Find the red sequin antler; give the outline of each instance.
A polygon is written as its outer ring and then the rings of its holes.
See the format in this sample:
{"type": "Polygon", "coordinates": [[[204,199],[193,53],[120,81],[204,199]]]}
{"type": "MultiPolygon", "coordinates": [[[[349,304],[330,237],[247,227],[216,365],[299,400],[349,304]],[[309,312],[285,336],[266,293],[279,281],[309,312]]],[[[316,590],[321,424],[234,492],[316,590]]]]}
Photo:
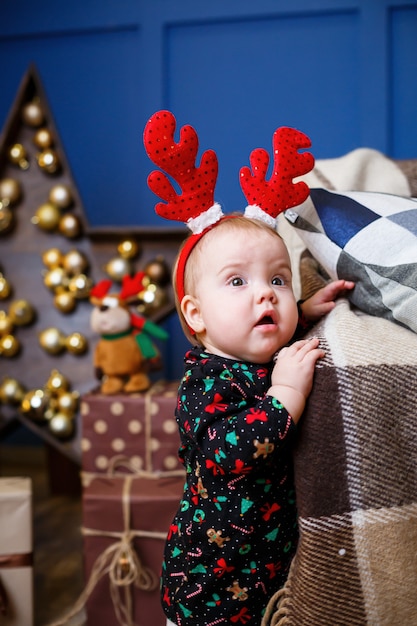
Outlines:
{"type": "Polygon", "coordinates": [[[138,271],[134,276],[125,275],[122,280],[122,288],[119,294],[119,300],[125,302],[133,301],[138,299],[138,294],[144,290],[146,286],[146,273],[142,271],[138,271]]]}
{"type": "MultiPolygon", "coordinates": [[[[144,290],[146,286],[146,272],[140,271],[133,276],[125,275],[122,280],[122,287],[118,295],[116,294],[111,294],[118,299],[120,303],[128,303],[138,299],[138,294],[144,290]]],[[[111,279],[103,279],[90,290],[90,301],[95,305],[100,305],[109,293],[113,283],[111,279]]]]}
{"type": "Polygon", "coordinates": [[[311,141],[305,134],[293,128],[281,127],[276,130],[273,137],[273,145],[274,159],[272,176],[267,182],[266,177],[269,161],[269,156],[266,150],[260,148],[253,150],[250,156],[250,163],[252,170],[248,167],[241,167],[240,176],[241,187],[249,205],[245,211],[245,216],[262,219],[268,223],[271,227],[275,227],[275,218],[282,212],[305,201],[309,194],[309,187],[302,181],[293,184],[293,179],[310,171],[314,165],[314,156],[308,152],[299,153],[298,149],[311,147],[311,141]]]}
{"type": "Polygon", "coordinates": [[[145,149],[150,159],[177,182],[181,190],[180,194],[176,191],[166,174],[159,171],[153,171],[148,178],[148,184],[151,190],[164,201],[157,204],[155,210],[161,217],[186,223],[194,234],[202,232],[205,228],[219,220],[222,215],[220,206],[214,202],[214,192],[218,171],[218,165],[216,153],[212,150],[207,150],[202,155],[200,165],[196,167],[196,160],[198,149],[198,136],[193,127],[189,125],[183,126],[180,130],[180,138],[177,144],[174,139],[176,124],[175,116],[170,111],[158,111],[150,118],[145,127],[144,134],[144,143],[145,149]]]}

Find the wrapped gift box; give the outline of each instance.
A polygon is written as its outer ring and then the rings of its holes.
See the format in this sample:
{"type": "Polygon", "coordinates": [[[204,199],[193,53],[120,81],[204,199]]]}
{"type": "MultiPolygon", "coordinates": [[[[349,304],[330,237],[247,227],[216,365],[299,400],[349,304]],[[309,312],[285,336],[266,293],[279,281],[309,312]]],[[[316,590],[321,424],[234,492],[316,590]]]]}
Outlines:
{"type": "Polygon", "coordinates": [[[177,400],[178,382],[159,381],[148,392],[139,394],[123,394],[107,396],[95,391],[82,397],[81,405],[82,425],[82,469],[87,472],[99,473],[107,471],[112,458],[120,454],[133,460],[138,468],[148,471],[170,471],[182,468],[178,458],[179,436],[174,414],[177,400]]]}
{"type": "Polygon", "coordinates": [[[33,579],[32,556],[33,547],[32,522],[32,490],[31,479],[24,477],[1,477],[0,482],[0,607],[5,607],[5,613],[0,612],[0,622],[2,626],[33,626],[33,579]]]}
{"type": "Polygon", "coordinates": [[[166,619],[161,607],[159,583],[165,539],[182,494],[186,472],[173,472],[179,475],[170,477],[156,474],[144,476],[122,475],[111,477],[83,474],[83,524],[85,572],[89,596],[86,604],[87,626],[115,626],[119,624],[134,624],[138,626],[166,626],[166,619]],[[114,584],[114,580],[122,582],[130,580],[130,584],[122,585],[114,584]],[[151,589],[145,589],[150,582],[154,584],[151,589]],[[140,588],[142,580],[145,588],[140,588]]]}

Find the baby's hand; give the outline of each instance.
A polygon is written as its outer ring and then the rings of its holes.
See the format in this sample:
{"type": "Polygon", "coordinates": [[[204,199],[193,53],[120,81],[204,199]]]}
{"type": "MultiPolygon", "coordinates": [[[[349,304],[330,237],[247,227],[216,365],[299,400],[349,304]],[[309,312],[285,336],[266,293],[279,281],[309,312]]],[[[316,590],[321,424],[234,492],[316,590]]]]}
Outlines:
{"type": "Polygon", "coordinates": [[[268,395],[272,395],[278,399],[285,407],[292,417],[295,423],[299,420],[304,409],[306,400],[311,391],[315,367],[317,360],[323,357],[325,353],[319,346],[319,338],[313,338],[308,340],[300,340],[287,347],[283,348],[278,354],[272,373],[271,380],[271,386],[268,391],[268,395]]]}
{"type": "Polygon", "coordinates": [[[334,308],[336,299],[347,291],[352,289],[356,286],[354,282],[341,279],[329,283],[319,290],[312,296],[301,304],[301,309],[306,319],[311,322],[316,321],[328,313],[334,308]]]}

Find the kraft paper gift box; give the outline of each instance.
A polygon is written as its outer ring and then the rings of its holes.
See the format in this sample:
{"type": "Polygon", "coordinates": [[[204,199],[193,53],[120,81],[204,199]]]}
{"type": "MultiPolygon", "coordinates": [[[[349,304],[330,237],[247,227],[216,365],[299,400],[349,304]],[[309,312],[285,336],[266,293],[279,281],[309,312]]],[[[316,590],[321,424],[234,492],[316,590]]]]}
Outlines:
{"type": "Polygon", "coordinates": [[[168,471],[180,469],[182,466],[178,459],[179,435],[174,413],[177,401],[178,382],[169,382],[161,381],[154,384],[148,392],[139,394],[122,394],[107,396],[97,391],[83,396],[81,403],[82,427],[82,471],[97,473],[106,473],[114,456],[123,455],[133,460],[136,466],[147,471],[168,471]]]}
{"type": "Polygon", "coordinates": [[[161,607],[159,582],[166,536],[182,495],[186,472],[182,471],[173,476],[152,474],[107,476],[83,474],[83,532],[86,587],[89,592],[86,608],[88,626],[116,626],[120,624],[139,626],[166,626],[166,618],[161,607]]]}
{"type": "Polygon", "coordinates": [[[32,521],[32,487],[30,478],[22,477],[1,477],[0,483],[0,626],[33,626],[33,575],[32,558],[33,544],[32,521]]]}

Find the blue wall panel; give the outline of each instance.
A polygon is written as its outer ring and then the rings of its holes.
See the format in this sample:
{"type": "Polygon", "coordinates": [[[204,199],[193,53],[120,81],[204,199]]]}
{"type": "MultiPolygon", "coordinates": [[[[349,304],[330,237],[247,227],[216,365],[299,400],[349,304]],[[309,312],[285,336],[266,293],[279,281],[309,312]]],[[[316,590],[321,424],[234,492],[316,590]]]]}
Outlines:
{"type": "Polygon", "coordinates": [[[218,152],[220,165],[217,199],[229,210],[243,208],[238,176],[239,168],[247,163],[251,149],[261,146],[271,151],[272,134],[278,126],[287,125],[299,128],[311,136],[315,157],[334,157],[357,147],[360,141],[360,124],[357,103],[359,97],[358,64],[358,16],[354,13],[339,13],[331,15],[288,16],[284,18],[175,26],[168,29],[166,47],[166,100],[168,107],[175,112],[179,124],[190,123],[196,127],[202,148],[213,148],[218,152]]]}
{"type": "MultiPolygon", "coordinates": [[[[6,66],[7,72],[3,73],[3,80],[16,88],[16,75],[20,80],[26,70],[29,62],[34,62],[38,70],[63,144],[91,223],[114,224],[125,213],[140,222],[138,197],[143,186],[143,178],[138,173],[138,158],[142,148],[140,136],[131,131],[141,125],[144,115],[141,111],[140,85],[137,77],[140,73],[140,61],[137,54],[139,32],[135,29],[83,31],[56,35],[27,37],[0,42],[0,59],[11,55],[14,64],[6,66]]],[[[15,96],[15,92],[10,98],[9,107],[15,96]]],[[[2,97],[3,108],[6,99],[2,97]]]]}
{"type": "Polygon", "coordinates": [[[417,7],[413,8],[402,7],[392,11],[391,44],[392,53],[391,58],[391,118],[390,153],[396,158],[416,158],[417,152],[417,7]]]}

